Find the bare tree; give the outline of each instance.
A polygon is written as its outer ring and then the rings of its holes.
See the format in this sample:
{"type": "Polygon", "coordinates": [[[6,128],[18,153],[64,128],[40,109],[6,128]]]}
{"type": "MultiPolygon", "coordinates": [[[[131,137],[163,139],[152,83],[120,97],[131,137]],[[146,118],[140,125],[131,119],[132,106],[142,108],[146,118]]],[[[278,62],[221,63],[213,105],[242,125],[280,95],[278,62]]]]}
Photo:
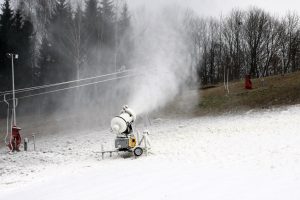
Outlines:
{"type": "Polygon", "coordinates": [[[282,62],[283,67],[282,68],[282,73],[286,73],[288,72],[295,71],[297,66],[296,65],[296,57],[299,52],[299,41],[300,37],[299,22],[299,16],[295,13],[288,13],[286,17],[282,20],[281,29],[281,38],[280,42],[281,46],[282,62]]]}
{"type": "Polygon", "coordinates": [[[266,41],[263,39],[267,36],[264,35],[268,33],[268,15],[262,10],[257,8],[253,8],[246,13],[245,23],[244,34],[246,45],[246,59],[247,63],[250,67],[249,73],[253,76],[258,77],[259,77],[259,68],[262,64],[263,58],[262,54],[265,49],[266,45],[266,41]]]}
{"type": "Polygon", "coordinates": [[[226,18],[223,30],[222,30],[224,38],[224,42],[225,50],[224,54],[227,58],[226,59],[226,65],[228,70],[229,70],[231,80],[232,79],[239,79],[240,77],[240,72],[243,65],[243,56],[244,58],[242,44],[243,44],[242,37],[243,16],[243,12],[239,10],[233,10],[228,18],[226,18]]]}

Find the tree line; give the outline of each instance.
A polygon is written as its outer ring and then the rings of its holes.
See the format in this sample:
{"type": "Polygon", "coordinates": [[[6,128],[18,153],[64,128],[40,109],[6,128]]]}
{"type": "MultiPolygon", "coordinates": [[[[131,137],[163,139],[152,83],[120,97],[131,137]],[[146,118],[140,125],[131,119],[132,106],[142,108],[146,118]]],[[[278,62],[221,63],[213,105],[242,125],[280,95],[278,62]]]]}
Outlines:
{"type": "MultiPolygon", "coordinates": [[[[65,81],[86,77],[96,74],[102,74],[116,71],[121,68],[130,67],[135,45],[132,29],[131,17],[127,3],[117,5],[117,1],[107,0],[89,0],[72,3],[67,0],[19,0],[12,8],[10,0],[5,0],[1,7],[0,22],[0,91],[11,89],[11,60],[7,58],[6,53],[19,53],[19,59],[15,61],[16,86],[19,88],[65,81]]],[[[300,69],[300,19],[297,14],[291,12],[283,17],[273,16],[261,9],[253,7],[246,10],[235,9],[229,15],[218,18],[202,18],[191,11],[186,12],[185,19],[183,25],[186,32],[183,36],[189,45],[190,63],[188,63],[197,75],[202,85],[213,84],[224,81],[225,77],[231,80],[238,80],[249,74],[253,77],[259,78],[273,75],[290,73],[300,69]]]]}
{"type": "Polygon", "coordinates": [[[101,74],[115,71],[121,67],[130,65],[128,58],[133,50],[133,43],[130,38],[131,30],[131,22],[129,10],[126,2],[116,6],[112,0],[96,0],[78,1],[76,4],[66,0],[20,0],[12,6],[11,0],[5,0],[1,7],[0,22],[0,91],[11,90],[11,60],[7,58],[6,53],[12,53],[19,54],[19,59],[15,61],[16,88],[20,88],[72,80],[97,74],[101,74]]]}
{"type": "Polygon", "coordinates": [[[196,69],[199,79],[203,85],[212,84],[224,81],[224,79],[234,80],[238,80],[249,74],[254,78],[261,78],[266,76],[290,73],[300,69],[300,17],[295,13],[289,12],[286,16],[282,17],[273,16],[261,9],[254,7],[244,10],[235,9],[227,16],[221,16],[220,19],[212,18],[201,18],[189,11],[186,15],[185,25],[189,33],[190,40],[190,55],[193,67],[196,69]]]}
{"type": "Polygon", "coordinates": [[[21,6],[14,11],[10,7],[9,1],[5,1],[1,8],[2,12],[0,16],[0,91],[11,89],[11,59],[7,55],[7,53],[19,53],[19,59],[15,60],[16,70],[16,79],[18,79],[17,87],[24,86],[28,86],[33,84],[33,65],[32,60],[33,54],[34,38],[34,28],[30,18],[23,15],[21,6]]]}

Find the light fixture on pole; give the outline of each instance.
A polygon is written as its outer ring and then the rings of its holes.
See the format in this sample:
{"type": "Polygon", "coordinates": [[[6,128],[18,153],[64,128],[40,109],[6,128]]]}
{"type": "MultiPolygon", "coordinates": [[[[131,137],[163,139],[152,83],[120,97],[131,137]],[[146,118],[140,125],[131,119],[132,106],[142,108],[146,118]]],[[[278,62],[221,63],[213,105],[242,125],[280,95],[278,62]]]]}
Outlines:
{"type": "Polygon", "coordinates": [[[21,128],[17,127],[16,124],[16,105],[15,90],[15,86],[14,67],[14,59],[18,59],[18,54],[8,53],[6,54],[8,58],[11,58],[12,66],[12,89],[13,99],[12,97],[13,103],[12,122],[12,129],[11,135],[10,142],[8,146],[11,151],[20,151],[21,138],[20,132],[21,128]]]}

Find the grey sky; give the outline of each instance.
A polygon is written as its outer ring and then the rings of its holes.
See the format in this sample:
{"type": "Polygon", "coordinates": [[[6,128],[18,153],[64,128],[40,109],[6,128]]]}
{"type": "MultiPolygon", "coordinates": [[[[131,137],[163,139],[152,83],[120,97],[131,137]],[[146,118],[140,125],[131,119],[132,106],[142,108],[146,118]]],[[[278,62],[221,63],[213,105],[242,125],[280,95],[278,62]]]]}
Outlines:
{"type": "Polygon", "coordinates": [[[300,0],[129,0],[127,1],[132,7],[143,5],[143,4],[148,7],[155,8],[164,4],[169,3],[175,3],[189,6],[191,8],[201,15],[208,16],[219,16],[221,13],[226,14],[233,8],[247,8],[251,6],[256,6],[264,9],[268,11],[272,14],[284,15],[287,11],[295,11],[300,14],[300,0]]]}
{"type": "MultiPolygon", "coordinates": [[[[131,8],[131,9],[139,6],[144,5],[147,7],[155,9],[165,4],[174,3],[180,4],[188,6],[194,10],[199,14],[205,16],[219,16],[221,13],[226,14],[233,8],[246,8],[250,6],[256,6],[264,9],[268,11],[272,14],[284,15],[288,11],[295,11],[300,14],[300,0],[127,0],[131,8]]],[[[0,0],[1,4],[4,0],[0,0]]]]}

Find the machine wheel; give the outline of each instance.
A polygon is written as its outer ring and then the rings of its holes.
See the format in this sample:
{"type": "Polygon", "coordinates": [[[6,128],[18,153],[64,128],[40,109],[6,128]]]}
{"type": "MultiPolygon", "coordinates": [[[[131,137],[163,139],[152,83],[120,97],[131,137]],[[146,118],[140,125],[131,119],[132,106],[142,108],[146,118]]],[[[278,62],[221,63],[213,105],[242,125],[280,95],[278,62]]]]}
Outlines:
{"type": "Polygon", "coordinates": [[[136,147],[133,152],[135,156],[139,157],[140,156],[143,154],[143,149],[140,147],[136,147]]]}

